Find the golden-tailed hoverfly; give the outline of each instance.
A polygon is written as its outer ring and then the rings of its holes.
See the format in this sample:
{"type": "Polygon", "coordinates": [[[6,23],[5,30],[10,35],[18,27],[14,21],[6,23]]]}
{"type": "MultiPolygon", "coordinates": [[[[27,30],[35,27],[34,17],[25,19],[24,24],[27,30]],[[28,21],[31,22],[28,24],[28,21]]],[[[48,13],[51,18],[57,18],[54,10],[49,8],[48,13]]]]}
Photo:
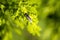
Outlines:
{"type": "Polygon", "coordinates": [[[23,15],[26,16],[27,19],[31,22],[32,22],[32,20],[28,14],[26,13],[23,15]]]}

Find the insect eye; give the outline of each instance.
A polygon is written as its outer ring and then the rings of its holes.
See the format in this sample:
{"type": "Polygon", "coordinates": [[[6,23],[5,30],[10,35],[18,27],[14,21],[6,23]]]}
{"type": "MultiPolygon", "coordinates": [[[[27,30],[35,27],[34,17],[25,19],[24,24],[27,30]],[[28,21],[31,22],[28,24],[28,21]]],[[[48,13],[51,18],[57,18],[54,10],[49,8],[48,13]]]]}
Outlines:
{"type": "Polygon", "coordinates": [[[29,15],[26,13],[23,15],[28,17],[29,15]]]}

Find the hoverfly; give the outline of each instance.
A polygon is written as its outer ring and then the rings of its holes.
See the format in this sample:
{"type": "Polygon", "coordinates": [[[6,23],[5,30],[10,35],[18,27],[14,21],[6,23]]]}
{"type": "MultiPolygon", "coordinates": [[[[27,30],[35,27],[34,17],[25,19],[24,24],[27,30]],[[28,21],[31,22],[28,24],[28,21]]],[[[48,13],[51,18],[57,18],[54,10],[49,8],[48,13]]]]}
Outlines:
{"type": "Polygon", "coordinates": [[[26,16],[27,19],[31,22],[32,22],[32,20],[28,14],[26,13],[23,15],[26,16]]]}

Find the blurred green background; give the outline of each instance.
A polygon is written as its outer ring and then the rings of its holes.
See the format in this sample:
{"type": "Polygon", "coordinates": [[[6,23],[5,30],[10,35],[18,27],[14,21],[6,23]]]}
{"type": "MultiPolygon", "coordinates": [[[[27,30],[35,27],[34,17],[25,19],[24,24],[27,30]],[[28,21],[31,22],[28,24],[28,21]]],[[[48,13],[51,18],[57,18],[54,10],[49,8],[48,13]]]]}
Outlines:
{"type": "Polygon", "coordinates": [[[0,0],[0,40],[60,40],[60,0],[0,0]]]}

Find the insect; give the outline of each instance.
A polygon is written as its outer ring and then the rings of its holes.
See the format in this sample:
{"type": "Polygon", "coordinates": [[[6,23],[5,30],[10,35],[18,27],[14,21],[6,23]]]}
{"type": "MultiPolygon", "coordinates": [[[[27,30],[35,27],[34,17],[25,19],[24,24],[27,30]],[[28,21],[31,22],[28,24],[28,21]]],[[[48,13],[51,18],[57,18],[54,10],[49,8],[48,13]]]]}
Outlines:
{"type": "Polygon", "coordinates": [[[32,20],[28,14],[26,13],[23,15],[26,16],[27,19],[31,22],[32,22],[32,20]]]}

